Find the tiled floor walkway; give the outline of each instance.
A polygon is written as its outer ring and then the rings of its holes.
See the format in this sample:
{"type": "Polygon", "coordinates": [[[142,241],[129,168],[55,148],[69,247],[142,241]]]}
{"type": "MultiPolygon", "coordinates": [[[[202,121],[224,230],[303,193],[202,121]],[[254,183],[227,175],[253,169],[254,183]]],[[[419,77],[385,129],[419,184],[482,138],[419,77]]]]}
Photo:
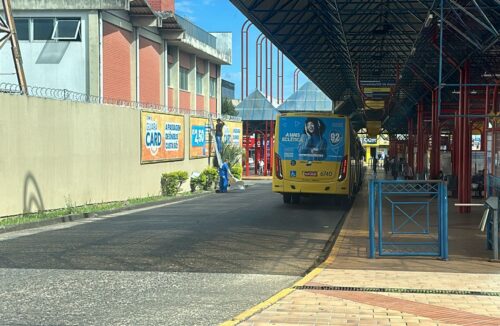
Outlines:
{"type": "Polygon", "coordinates": [[[358,195],[355,203],[345,222],[331,255],[325,263],[290,289],[263,304],[251,314],[240,316],[241,325],[417,325],[500,325],[500,264],[487,261],[492,252],[485,250],[485,235],[476,229],[482,214],[482,209],[473,209],[471,214],[459,215],[450,199],[449,220],[449,237],[450,259],[446,261],[430,258],[367,258],[368,227],[367,194],[366,189],[358,195]]]}

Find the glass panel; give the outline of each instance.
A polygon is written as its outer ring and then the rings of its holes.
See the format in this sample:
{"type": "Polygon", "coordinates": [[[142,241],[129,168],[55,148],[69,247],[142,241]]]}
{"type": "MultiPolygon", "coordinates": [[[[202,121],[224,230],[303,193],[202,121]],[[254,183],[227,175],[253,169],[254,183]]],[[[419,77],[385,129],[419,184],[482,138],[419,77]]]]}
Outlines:
{"type": "Polygon", "coordinates": [[[217,79],[213,78],[210,78],[210,96],[212,97],[216,97],[217,89],[217,79]]]}
{"type": "Polygon", "coordinates": [[[198,94],[202,95],[203,93],[203,75],[199,74],[197,74],[197,94],[198,94]]]}
{"type": "Polygon", "coordinates": [[[37,19],[33,19],[33,40],[48,40],[52,39],[52,37],[54,26],[54,19],[52,18],[35,18],[37,19]]]}
{"type": "Polygon", "coordinates": [[[13,20],[15,21],[15,22],[18,39],[18,40],[23,41],[29,41],[29,19],[27,18],[17,18],[13,20]]]}
{"type": "Polygon", "coordinates": [[[181,67],[180,70],[180,86],[179,84],[180,89],[185,90],[189,90],[188,85],[188,70],[184,68],[181,67]]]}
{"type": "Polygon", "coordinates": [[[68,20],[64,20],[58,19],[54,33],[54,39],[68,39],[73,40],[77,38],[79,33],[80,27],[80,20],[74,20],[76,19],[68,20]]]}

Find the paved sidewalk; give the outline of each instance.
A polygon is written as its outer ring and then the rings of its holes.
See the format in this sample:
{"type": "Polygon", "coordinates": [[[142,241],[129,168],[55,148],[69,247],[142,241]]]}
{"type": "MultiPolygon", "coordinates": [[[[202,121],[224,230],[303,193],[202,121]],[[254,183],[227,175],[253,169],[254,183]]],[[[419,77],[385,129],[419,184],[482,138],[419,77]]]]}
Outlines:
{"type": "Polygon", "coordinates": [[[284,290],[260,305],[243,313],[227,324],[254,325],[411,325],[500,325],[500,264],[488,262],[491,252],[485,250],[485,236],[477,228],[483,209],[473,209],[471,214],[457,214],[450,200],[449,219],[449,262],[431,258],[367,258],[368,224],[367,192],[366,187],[357,197],[328,260],[292,287],[284,290]]]}

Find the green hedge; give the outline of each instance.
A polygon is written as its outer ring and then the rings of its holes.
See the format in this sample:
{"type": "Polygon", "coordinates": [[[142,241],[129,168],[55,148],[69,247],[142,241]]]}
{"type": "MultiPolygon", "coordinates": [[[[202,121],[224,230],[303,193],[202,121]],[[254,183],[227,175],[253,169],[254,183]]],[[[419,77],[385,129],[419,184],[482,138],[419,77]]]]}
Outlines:
{"type": "Polygon", "coordinates": [[[216,168],[208,167],[208,168],[204,169],[198,177],[191,177],[190,183],[191,191],[194,192],[198,189],[208,190],[213,188],[218,177],[218,172],[216,168]]]}
{"type": "Polygon", "coordinates": [[[185,171],[174,171],[176,172],[166,173],[162,174],[161,181],[161,190],[163,196],[175,196],[179,191],[182,185],[188,178],[188,173],[185,171]]]}
{"type": "Polygon", "coordinates": [[[230,168],[231,172],[235,178],[240,179],[241,181],[242,175],[242,169],[243,171],[241,164],[236,164],[230,168]]]}

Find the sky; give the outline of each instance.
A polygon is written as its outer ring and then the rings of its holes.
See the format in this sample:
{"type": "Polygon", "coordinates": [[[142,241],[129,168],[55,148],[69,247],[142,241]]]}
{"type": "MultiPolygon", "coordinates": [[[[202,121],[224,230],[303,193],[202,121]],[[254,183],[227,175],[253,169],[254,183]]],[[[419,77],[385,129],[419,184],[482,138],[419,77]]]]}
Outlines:
{"type": "MultiPolygon", "coordinates": [[[[175,5],[175,9],[177,14],[188,19],[192,22],[208,32],[232,32],[233,36],[232,46],[233,50],[232,55],[232,65],[226,65],[222,66],[222,78],[235,83],[235,98],[241,99],[241,29],[246,17],[228,0],[176,0],[175,5]]],[[[249,31],[249,94],[256,89],[255,80],[255,42],[260,33],[253,25],[249,31]]],[[[284,95],[285,101],[293,92],[293,78],[296,67],[285,57],[284,72],[284,95]]],[[[273,95],[276,96],[276,49],[274,49],[273,76],[273,95]]],[[[299,87],[308,80],[301,72],[299,75],[299,87]]]]}

